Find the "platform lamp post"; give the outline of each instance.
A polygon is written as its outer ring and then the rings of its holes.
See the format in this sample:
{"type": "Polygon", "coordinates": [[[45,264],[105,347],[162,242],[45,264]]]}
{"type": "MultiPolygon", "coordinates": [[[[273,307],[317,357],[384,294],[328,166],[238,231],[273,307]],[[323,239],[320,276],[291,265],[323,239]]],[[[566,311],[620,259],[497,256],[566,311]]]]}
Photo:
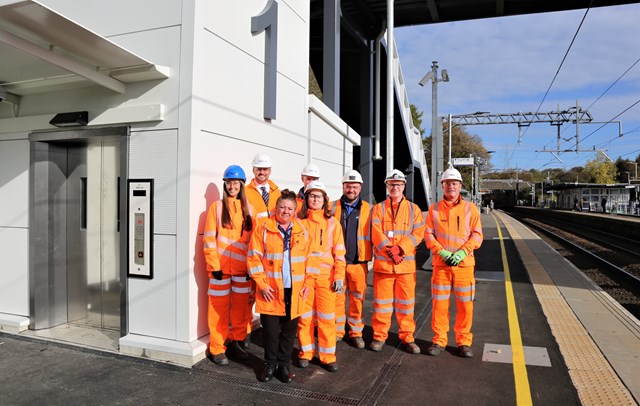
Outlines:
{"type": "Polygon", "coordinates": [[[446,69],[441,69],[441,78],[438,80],[438,65],[437,61],[433,61],[430,71],[420,80],[419,85],[424,87],[430,80],[432,83],[432,144],[431,179],[431,190],[432,203],[439,201],[438,196],[440,188],[438,186],[438,178],[442,173],[444,169],[442,126],[442,122],[437,113],[437,82],[449,82],[449,77],[446,69]]]}

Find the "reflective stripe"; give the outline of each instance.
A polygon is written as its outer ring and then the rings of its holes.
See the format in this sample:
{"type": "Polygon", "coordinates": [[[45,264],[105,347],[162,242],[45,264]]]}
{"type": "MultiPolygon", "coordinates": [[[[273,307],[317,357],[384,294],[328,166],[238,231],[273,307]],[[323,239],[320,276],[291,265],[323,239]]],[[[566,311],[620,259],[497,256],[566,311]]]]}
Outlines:
{"type": "Polygon", "coordinates": [[[335,244],[334,247],[335,250],[345,250],[345,245],[341,244],[335,244]]]}
{"type": "Polygon", "coordinates": [[[408,309],[402,308],[395,308],[396,312],[396,313],[405,314],[410,314],[414,313],[414,308],[412,307],[408,309]]]}
{"type": "Polygon", "coordinates": [[[304,263],[306,259],[304,256],[292,256],[291,259],[291,263],[304,263]]]}
{"type": "Polygon", "coordinates": [[[281,253],[271,253],[267,252],[265,256],[266,259],[271,260],[282,260],[283,258],[283,254],[281,253]]]}
{"type": "Polygon", "coordinates": [[[461,296],[455,295],[456,300],[463,302],[468,302],[473,300],[473,297],[471,296],[461,296]]]}
{"type": "Polygon", "coordinates": [[[457,292],[470,292],[474,290],[475,289],[475,285],[472,285],[463,287],[455,286],[454,287],[454,291],[457,292]]]}
{"type": "Polygon", "coordinates": [[[406,261],[413,261],[415,260],[415,256],[405,256],[402,258],[406,261]]]}
{"type": "Polygon", "coordinates": [[[347,319],[350,324],[362,324],[362,320],[360,319],[355,319],[350,317],[347,319]]]}
{"type": "Polygon", "coordinates": [[[231,290],[236,293],[246,294],[250,293],[250,287],[240,287],[232,286],[231,290]]]}
{"type": "Polygon", "coordinates": [[[325,313],[317,311],[317,315],[319,319],[327,320],[331,320],[335,319],[335,312],[333,313],[325,313]]]}
{"type": "Polygon", "coordinates": [[[362,299],[364,295],[356,292],[350,292],[350,295],[355,298],[360,299],[362,299]]]}
{"type": "Polygon", "coordinates": [[[374,313],[391,313],[393,312],[393,308],[391,307],[386,308],[382,308],[374,307],[374,313]]]}
{"type": "Polygon", "coordinates": [[[218,251],[219,255],[229,257],[236,260],[244,262],[246,261],[246,256],[233,252],[219,248],[218,247],[218,251]]]}
{"type": "Polygon", "coordinates": [[[320,353],[327,354],[334,354],[335,352],[335,346],[333,347],[323,347],[319,346],[318,348],[318,352],[320,353]]]}
{"type": "Polygon", "coordinates": [[[450,294],[448,293],[446,294],[444,294],[432,295],[432,299],[435,300],[449,300],[450,296],[450,294]]]}
{"type": "Polygon", "coordinates": [[[307,319],[305,318],[310,318],[314,315],[314,311],[312,310],[310,311],[300,315],[299,317],[302,318],[307,319]]]}
{"type": "Polygon", "coordinates": [[[390,241],[386,238],[377,246],[375,247],[379,250],[382,250],[386,245],[390,245],[390,241]]]}
{"type": "Polygon", "coordinates": [[[358,326],[354,325],[350,325],[350,330],[353,332],[361,332],[363,331],[363,327],[358,326]]]}
{"type": "Polygon", "coordinates": [[[210,278],[209,281],[210,284],[215,285],[229,285],[230,283],[230,279],[228,278],[224,278],[221,280],[216,279],[214,278],[210,278]]]}
{"type": "Polygon", "coordinates": [[[393,303],[394,299],[392,298],[390,299],[374,299],[373,303],[374,302],[376,304],[389,304],[393,303]]]}
{"type": "Polygon", "coordinates": [[[259,273],[263,272],[263,267],[260,265],[256,265],[258,266],[253,267],[248,270],[250,275],[256,275],[254,274],[259,273]]]}
{"type": "Polygon", "coordinates": [[[208,242],[204,243],[204,248],[217,248],[217,245],[215,241],[213,242],[208,242]]]}
{"type": "Polygon", "coordinates": [[[266,272],[267,277],[270,278],[276,278],[281,279],[282,277],[282,273],[280,272],[266,272]]]}
{"type": "Polygon", "coordinates": [[[307,273],[312,274],[320,274],[321,272],[319,268],[311,267],[307,267],[306,270],[307,273]]]}
{"type": "Polygon", "coordinates": [[[413,299],[407,300],[395,299],[395,303],[403,305],[413,305],[415,302],[415,298],[413,299]]]}
{"type": "Polygon", "coordinates": [[[249,283],[248,282],[245,276],[232,276],[231,279],[234,282],[238,282],[242,283],[245,282],[249,283]]]}
{"type": "Polygon", "coordinates": [[[418,244],[418,242],[414,235],[409,235],[409,237],[411,240],[414,246],[417,246],[418,244]]]}
{"type": "Polygon", "coordinates": [[[209,231],[204,231],[203,236],[206,237],[215,237],[216,235],[216,231],[214,230],[215,231],[207,230],[209,231]]]}
{"type": "Polygon", "coordinates": [[[370,241],[371,239],[369,235],[364,236],[360,235],[358,235],[357,238],[358,241],[362,241],[362,240],[366,241],[370,241]]]}
{"type": "Polygon", "coordinates": [[[450,290],[451,286],[452,285],[444,285],[436,284],[432,284],[432,289],[441,290],[450,290]]]}
{"type": "Polygon", "coordinates": [[[305,276],[303,274],[301,275],[295,274],[293,275],[292,276],[292,281],[295,282],[299,282],[304,281],[305,276]]]}
{"type": "Polygon", "coordinates": [[[346,320],[346,316],[343,316],[336,318],[336,323],[344,323],[346,320]]]}
{"type": "Polygon", "coordinates": [[[219,290],[210,289],[209,288],[208,293],[210,296],[225,296],[229,294],[230,293],[230,289],[223,290],[219,290]]]}
{"type": "Polygon", "coordinates": [[[372,221],[372,223],[376,223],[377,224],[381,223],[381,220],[376,218],[373,218],[372,221]]]}
{"type": "Polygon", "coordinates": [[[312,343],[312,344],[301,346],[300,349],[303,352],[314,351],[315,347],[315,343],[312,343]]]}
{"type": "Polygon", "coordinates": [[[263,253],[261,251],[255,250],[249,250],[247,254],[248,257],[253,256],[263,257],[263,253]]]}
{"type": "Polygon", "coordinates": [[[337,332],[341,332],[345,331],[345,327],[344,324],[339,324],[341,325],[336,325],[336,330],[337,332]]]}
{"type": "Polygon", "coordinates": [[[260,212],[256,214],[256,218],[261,218],[268,217],[268,212],[260,212]]]}

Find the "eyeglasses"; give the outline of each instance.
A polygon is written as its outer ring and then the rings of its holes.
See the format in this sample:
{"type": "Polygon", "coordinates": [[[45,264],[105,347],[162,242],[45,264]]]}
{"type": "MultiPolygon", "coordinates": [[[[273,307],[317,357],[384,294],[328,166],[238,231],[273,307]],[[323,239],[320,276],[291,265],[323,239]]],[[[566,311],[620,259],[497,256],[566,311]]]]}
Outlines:
{"type": "Polygon", "coordinates": [[[324,196],[323,195],[313,194],[309,194],[309,197],[312,199],[318,200],[320,199],[324,199],[324,196]]]}
{"type": "Polygon", "coordinates": [[[403,187],[404,187],[404,183],[400,183],[396,184],[387,184],[387,187],[390,189],[399,189],[403,187]]]}

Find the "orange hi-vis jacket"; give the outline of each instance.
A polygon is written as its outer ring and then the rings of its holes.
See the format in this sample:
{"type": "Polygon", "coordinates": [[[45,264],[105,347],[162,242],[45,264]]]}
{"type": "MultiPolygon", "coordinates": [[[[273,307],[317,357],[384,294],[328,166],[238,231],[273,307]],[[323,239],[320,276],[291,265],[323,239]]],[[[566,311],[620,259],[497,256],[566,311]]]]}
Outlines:
{"type": "MultiPolygon", "coordinates": [[[[247,245],[249,241],[251,232],[247,232],[242,229],[243,217],[240,200],[230,197],[228,199],[228,206],[232,222],[235,228],[226,228],[221,225],[221,216],[223,205],[222,200],[214,202],[210,207],[208,211],[203,235],[204,247],[204,252],[206,263],[206,271],[213,271],[222,270],[224,274],[237,275],[247,275],[247,269],[246,259],[247,249],[247,245]]],[[[251,206],[249,206],[249,211],[253,216],[253,211],[251,206]]]]}
{"type": "MultiPolygon", "coordinates": [[[[284,240],[274,216],[258,223],[251,235],[247,257],[249,273],[256,283],[258,292],[270,285],[275,291],[275,297],[271,302],[267,302],[260,294],[256,294],[256,312],[271,315],[286,316],[286,306],[284,300],[284,290],[282,269],[283,265],[284,240]]],[[[307,230],[296,220],[292,220],[292,228],[290,246],[290,257],[292,290],[291,305],[291,318],[293,319],[299,316],[303,310],[304,303],[300,293],[303,286],[313,287],[313,281],[319,273],[317,261],[309,257],[310,247],[310,240],[307,230]]]]}
{"type": "Polygon", "coordinates": [[[458,266],[465,267],[471,267],[475,266],[474,250],[481,246],[483,237],[479,211],[475,205],[459,197],[456,202],[448,202],[443,199],[437,203],[430,206],[427,217],[424,237],[427,248],[433,253],[432,258],[433,266],[447,267],[447,265],[437,253],[444,249],[454,253],[461,249],[465,251],[467,255],[458,266]]]}
{"type": "Polygon", "coordinates": [[[416,273],[415,257],[416,248],[423,238],[425,224],[423,214],[418,206],[404,198],[397,204],[392,206],[391,198],[387,198],[386,200],[374,206],[372,213],[372,231],[371,236],[373,245],[374,263],[373,268],[374,272],[391,273],[416,273]],[[404,257],[402,262],[396,265],[388,255],[386,246],[398,245],[404,252],[404,257]]]}
{"type": "Polygon", "coordinates": [[[333,216],[328,219],[324,218],[324,210],[307,210],[307,218],[300,220],[301,224],[308,230],[311,242],[310,256],[319,258],[319,279],[328,279],[332,282],[336,280],[345,280],[345,271],[346,267],[345,256],[345,248],[342,228],[339,223],[333,216]]]}
{"type": "MultiPolygon", "coordinates": [[[[360,262],[369,262],[372,258],[371,231],[371,216],[372,208],[370,204],[364,200],[360,199],[361,204],[357,230],[358,260],[360,262]]],[[[335,217],[340,224],[342,212],[342,204],[340,200],[330,202],[330,208],[331,212],[335,217]]],[[[345,235],[345,244],[347,239],[345,235]]]]}
{"type": "Polygon", "coordinates": [[[256,186],[255,179],[253,179],[245,188],[247,199],[253,207],[255,211],[255,218],[258,219],[266,218],[272,215],[275,210],[277,200],[280,196],[281,192],[277,185],[270,180],[268,180],[269,190],[269,207],[267,208],[262,197],[261,187],[256,186]]]}

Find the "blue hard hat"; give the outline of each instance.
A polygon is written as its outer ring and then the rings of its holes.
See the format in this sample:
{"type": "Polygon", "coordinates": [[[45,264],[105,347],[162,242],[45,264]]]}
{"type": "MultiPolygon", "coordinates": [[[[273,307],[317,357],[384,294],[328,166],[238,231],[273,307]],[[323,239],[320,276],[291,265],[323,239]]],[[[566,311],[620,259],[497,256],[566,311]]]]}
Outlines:
{"type": "Polygon", "coordinates": [[[246,183],[246,176],[244,171],[240,166],[236,165],[231,165],[225,169],[223,177],[223,180],[232,180],[236,179],[241,180],[246,183]]]}

